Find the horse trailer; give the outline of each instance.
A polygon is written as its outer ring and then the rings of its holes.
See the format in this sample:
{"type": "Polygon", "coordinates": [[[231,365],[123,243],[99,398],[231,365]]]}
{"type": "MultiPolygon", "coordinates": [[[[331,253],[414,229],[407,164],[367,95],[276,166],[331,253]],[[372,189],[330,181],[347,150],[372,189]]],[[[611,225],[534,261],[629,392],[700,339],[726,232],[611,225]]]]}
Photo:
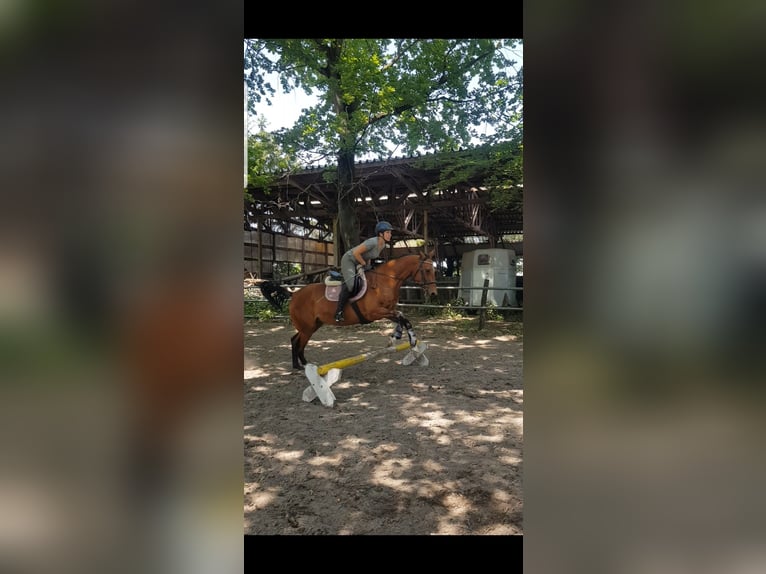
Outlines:
{"type": "Polygon", "coordinates": [[[516,288],[517,284],[516,270],[517,262],[515,251],[510,249],[494,248],[486,248],[464,253],[461,260],[460,293],[466,305],[480,307],[484,280],[489,279],[486,304],[501,307],[519,307],[516,288]]]}

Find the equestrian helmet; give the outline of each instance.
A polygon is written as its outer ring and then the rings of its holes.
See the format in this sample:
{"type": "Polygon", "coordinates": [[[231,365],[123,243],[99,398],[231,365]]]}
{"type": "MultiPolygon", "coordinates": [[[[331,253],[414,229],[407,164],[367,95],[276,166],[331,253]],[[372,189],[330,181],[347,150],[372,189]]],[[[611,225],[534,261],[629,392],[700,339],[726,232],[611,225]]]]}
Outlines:
{"type": "Polygon", "coordinates": [[[389,222],[385,221],[381,221],[376,225],[375,229],[376,235],[386,231],[392,231],[393,229],[392,225],[389,222]]]}

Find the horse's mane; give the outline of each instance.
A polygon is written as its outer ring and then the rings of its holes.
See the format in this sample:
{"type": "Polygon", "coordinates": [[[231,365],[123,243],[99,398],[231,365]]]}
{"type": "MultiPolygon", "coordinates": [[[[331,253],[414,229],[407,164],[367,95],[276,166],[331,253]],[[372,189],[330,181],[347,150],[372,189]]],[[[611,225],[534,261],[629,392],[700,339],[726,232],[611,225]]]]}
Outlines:
{"type": "Polygon", "coordinates": [[[409,258],[418,258],[419,261],[424,261],[429,259],[432,257],[426,253],[421,252],[419,253],[409,253],[393,259],[389,260],[389,262],[394,262],[409,258]]]}
{"type": "Polygon", "coordinates": [[[417,258],[418,261],[423,261],[429,259],[429,257],[427,254],[417,253],[410,253],[394,258],[388,260],[377,266],[380,267],[392,267],[397,266],[397,264],[406,262],[413,258],[417,258]]]}

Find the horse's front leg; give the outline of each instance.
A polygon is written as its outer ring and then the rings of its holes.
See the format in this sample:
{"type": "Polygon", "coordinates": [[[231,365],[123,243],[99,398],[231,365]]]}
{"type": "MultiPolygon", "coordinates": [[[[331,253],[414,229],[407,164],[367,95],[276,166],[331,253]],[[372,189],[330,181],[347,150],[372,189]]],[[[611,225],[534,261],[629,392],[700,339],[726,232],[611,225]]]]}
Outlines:
{"type": "Polygon", "coordinates": [[[395,344],[401,340],[403,331],[405,328],[407,331],[408,337],[410,345],[413,347],[417,344],[417,338],[415,334],[411,323],[401,311],[395,311],[391,317],[388,317],[397,324],[396,325],[391,337],[395,344]]]}
{"type": "Polygon", "coordinates": [[[401,340],[403,331],[403,325],[399,322],[398,318],[394,319],[395,325],[394,331],[391,336],[392,342],[395,344],[401,340]]]}

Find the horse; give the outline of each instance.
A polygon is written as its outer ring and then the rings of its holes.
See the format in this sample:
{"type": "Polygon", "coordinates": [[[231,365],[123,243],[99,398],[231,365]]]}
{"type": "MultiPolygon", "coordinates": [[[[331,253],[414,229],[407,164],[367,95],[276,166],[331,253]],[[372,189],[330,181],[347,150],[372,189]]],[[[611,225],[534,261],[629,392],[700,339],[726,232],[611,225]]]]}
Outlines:
{"type": "Polygon", "coordinates": [[[338,302],[329,300],[325,296],[325,285],[318,283],[306,285],[293,294],[290,300],[289,310],[291,321],[297,332],[291,339],[293,369],[303,369],[307,363],[304,353],[305,347],[314,333],[323,325],[348,326],[363,323],[369,323],[382,319],[387,319],[397,324],[393,336],[396,340],[401,338],[403,329],[407,330],[410,345],[416,345],[416,338],[410,322],[400,311],[396,310],[401,284],[410,278],[430,296],[436,295],[435,271],[432,259],[433,253],[413,254],[390,260],[366,272],[367,292],[353,305],[349,301],[344,309],[344,321],[335,323],[334,317],[338,302]]]}

